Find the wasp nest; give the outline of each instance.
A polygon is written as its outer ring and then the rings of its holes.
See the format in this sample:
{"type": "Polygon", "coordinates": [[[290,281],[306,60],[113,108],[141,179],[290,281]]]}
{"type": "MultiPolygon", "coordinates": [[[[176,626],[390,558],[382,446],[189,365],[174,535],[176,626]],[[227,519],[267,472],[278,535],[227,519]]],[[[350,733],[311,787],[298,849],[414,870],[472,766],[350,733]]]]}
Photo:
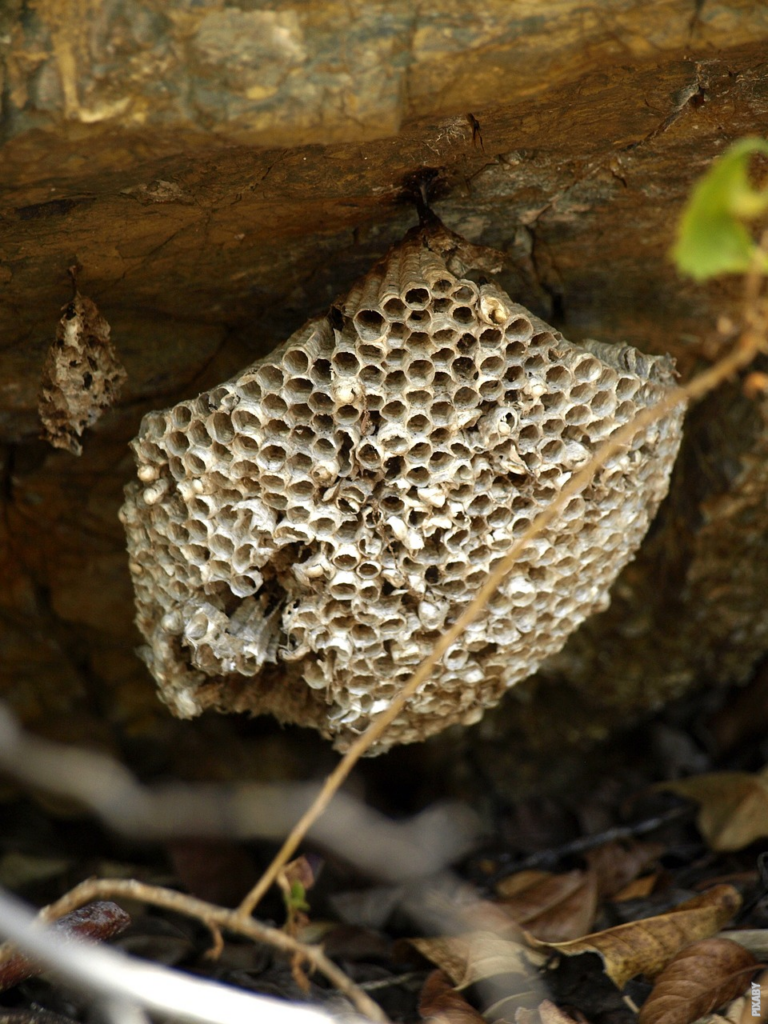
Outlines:
{"type": "MultiPolygon", "coordinates": [[[[323,317],[311,320],[273,353],[202,396],[145,417],[134,445],[139,481],[129,485],[123,510],[145,659],[173,713],[188,718],[211,706],[226,711],[271,712],[281,719],[317,728],[342,750],[390,700],[514,541],[601,444],[640,409],[656,402],[673,382],[670,362],[627,347],[570,343],[492,284],[476,284],[465,276],[470,266],[488,268],[488,255],[438,225],[412,232],[323,317]]],[[[680,410],[635,435],[526,550],[484,614],[449,652],[376,749],[419,740],[454,723],[474,724],[515,683],[531,674],[587,616],[607,606],[609,586],[638,547],[664,494],[681,435],[680,410]]]]}
{"type": "Polygon", "coordinates": [[[82,454],[81,436],[86,428],[93,425],[117,399],[127,375],[110,340],[110,325],[100,314],[95,302],[76,291],[76,266],[69,270],[74,288],[73,298],[63,309],[63,315],[57,327],[55,340],[48,352],[43,369],[39,405],[39,413],[44,429],[44,437],[55,447],[65,449],[78,456],[82,454]]]}

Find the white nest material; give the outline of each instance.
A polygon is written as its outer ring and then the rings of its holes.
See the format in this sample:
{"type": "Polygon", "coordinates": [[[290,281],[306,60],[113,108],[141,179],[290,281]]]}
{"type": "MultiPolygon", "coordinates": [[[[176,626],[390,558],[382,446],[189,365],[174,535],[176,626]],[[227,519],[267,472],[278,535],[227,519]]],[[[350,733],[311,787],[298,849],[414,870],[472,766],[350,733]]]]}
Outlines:
{"type": "MultiPolygon", "coordinates": [[[[491,284],[476,284],[466,276],[469,267],[488,267],[489,255],[438,225],[413,231],[324,316],[311,320],[273,353],[200,397],[146,416],[133,446],[139,471],[122,508],[146,661],[173,713],[190,718],[206,708],[263,713],[318,729],[342,750],[383,709],[516,539],[605,440],[673,385],[671,361],[619,346],[571,343],[491,284]]],[[[681,408],[635,435],[525,551],[482,615],[451,650],[374,750],[416,741],[456,723],[473,724],[514,684],[534,672],[585,618],[607,606],[610,585],[637,549],[665,492],[681,437],[681,408]]]]}

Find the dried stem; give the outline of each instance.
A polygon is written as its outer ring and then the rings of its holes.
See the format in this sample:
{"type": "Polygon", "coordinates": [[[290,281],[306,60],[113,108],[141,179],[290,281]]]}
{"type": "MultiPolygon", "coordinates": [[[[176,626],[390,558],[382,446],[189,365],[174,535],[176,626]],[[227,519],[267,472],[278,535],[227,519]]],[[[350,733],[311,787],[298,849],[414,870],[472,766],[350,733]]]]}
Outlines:
{"type": "MultiPolygon", "coordinates": [[[[254,941],[266,943],[287,954],[300,957],[322,973],[332,985],[350,1000],[361,1014],[370,1019],[384,1024],[389,1019],[377,1004],[325,955],[319,947],[301,943],[284,932],[267,926],[251,918],[245,918],[239,913],[173,890],[132,880],[118,879],[89,879],[76,886],[60,899],[39,911],[38,919],[43,922],[51,922],[95,899],[122,897],[161,907],[199,920],[210,929],[218,946],[222,929],[242,935],[254,941]]],[[[0,964],[12,953],[13,947],[6,943],[0,950],[0,964]]]]}
{"type": "Polygon", "coordinates": [[[699,399],[749,364],[766,345],[766,318],[759,300],[762,279],[756,264],[754,271],[747,276],[745,291],[745,328],[731,350],[721,359],[686,385],[672,389],[656,405],[645,409],[612,435],[583,467],[573,475],[551,504],[536,516],[527,530],[511,547],[452,626],[446,630],[385,711],[374,717],[367,730],[357,738],[325,782],[316,799],[296,824],[265,873],[237,909],[238,920],[248,918],[275,880],[280,870],[288,862],[315,821],[320,817],[359,759],[382,735],[423,683],[446,652],[484,611],[488,602],[526,547],[548,527],[570,500],[590,484],[596,472],[639,431],[665,416],[678,405],[699,399]]]}

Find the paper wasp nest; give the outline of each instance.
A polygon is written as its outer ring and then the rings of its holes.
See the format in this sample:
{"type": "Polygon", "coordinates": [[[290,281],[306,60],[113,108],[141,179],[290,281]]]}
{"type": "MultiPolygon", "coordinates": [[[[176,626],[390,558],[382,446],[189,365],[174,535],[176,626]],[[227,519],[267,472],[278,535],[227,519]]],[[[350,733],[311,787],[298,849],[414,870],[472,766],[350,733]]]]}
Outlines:
{"type": "MultiPolygon", "coordinates": [[[[311,320],[273,353],[199,398],[147,415],[133,444],[140,480],[129,485],[123,512],[145,659],[173,713],[188,718],[211,706],[223,711],[271,712],[281,719],[317,728],[342,750],[389,701],[510,546],[598,446],[641,408],[657,401],[673,381],[670,360],[595,342],[573,345],[492,284],[477,284],[463,275],[498,255],[472,246],[438,224],[411,232],[324,316],[311,320]]],[[[483,615],[456,645],[375,749],[416,741],[455,723],[473,724],[515,683],[531,674],[587,616],[607,606],[609,586],[637,549],[664,494],[680,440],[681,410],[636,435],[528,548],[483,615]]]]}

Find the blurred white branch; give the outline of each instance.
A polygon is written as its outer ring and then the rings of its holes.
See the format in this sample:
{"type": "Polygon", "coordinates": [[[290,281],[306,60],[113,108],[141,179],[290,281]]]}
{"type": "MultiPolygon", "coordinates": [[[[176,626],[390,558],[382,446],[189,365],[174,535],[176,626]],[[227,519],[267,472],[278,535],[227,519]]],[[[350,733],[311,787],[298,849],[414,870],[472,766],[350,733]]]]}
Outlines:
{"type": "MultiPolygon", "coordinates": [[[[302,943],[284,931],[265,924],[236,910],[230,910],[175,890],[147,884],[133,879],[94,878],[83,881],[58,900],[40,911],[39,920],[46,922],[59,919],[76,909],[101,898],[106,892],[118,899],[135,900],[198,919],[210,930],[214,938],[214,951],[222,944],[221,931],[226,930],[272,946],[288,956],[321,972],[340,993],[350,1000],[362,1015],[376,1021],[387,1021],[386,1014],[337,965],[324,954],[321,946],[302,943]]],[[[0,965],[9,952],[6,945],[0,948],[0,965]]]]}
{"type": "Polygon", "coordinates": [[[25,952],[44,964],[72,985],[85,990],[106,1006],[111,1021],[140,1021],[136,1006],[171,1015],[175,1018],[200,1024],[241,1024],[248,1020],[257,1020],[262,1024],[329,1024],[331,1018],[317,1010],[248,993],[215,982],[198,979],[170,969],[142,962],[117,951],[70,939],[65,945],[59,937],[35,923],[33,916],[20,901],[0,891],[0,934],[10,939],[25,952]]]}
{"type": "MultiPolygon", "coordinates": [[[[151,788],[140,785],[128,770],[104,755],[49,742],[24,732],[7,710],[0,704],[0,768],[20,781],[81,802],[113,829],[135,838],[158,839],[185,835],[281,838],[314,799],[320,787],[310,784],[167,785],[151,788]]],[[[429,930],[450,934],[473,929],[498,930],[507,918],[443,869],[473,845],[479,829],[476,816],[462,805],[436,805],[405,822],[393,822],[342,792],[310,832],[313,839],[372,876],[398,884],[398,901],[410,916],[429,930]]],[[[93,879],[82,883],[40,914],[44,920],[56,918],[92,900],[108,897],[135,899],[199,918],[217,936],[224,929],[267,943],[312,964],[370,1020],[387,1020],[380,1008],[316,947],[302,945],[284,933],[258,922],[242,907],[230,911],[179,892],[124,879],[93,879]]],[[[119,958],[123,971],[116,974],[110,951],[88,947],[86,974],[72,974],[58,956],[39,955],[72,981],[81,980],[109,1002],[106,1013],[115,1024],[139,1024],[135,1002],[149,1009],[164,1009],[188,1020],[211,1022],[248,1019],[212,1015],[198,996],[190,997],[197,1016],[186,1014],[174,988],[162,989],[166,1004],[151,1001],[157,971],[164,977],[170,972],[119,958]],[[126,1009],[125,999],[135,992],[134,1008],[126,1009]],[[136,987],[134,972],[142,972],[143,988],[136,987]]],[[[0,932],[17,938],[4,917],[4,901],[0,899],[0,932]]],[[[266,1009],[258,1008],[260,1021],[273,1022],[266,1009]]],[[[533,970],[525,985],[533,990],[538,983],[533,970]]],[[[216,998],[215,1003],[223,1015],[226,1007],[216,998]]],[[[289,1004],[277,1004],[283,1012],[289,1004]]]]}
{"type": "MultiPolygon", "coordinates": [[[[97,814],[108,827],[133,838],[157,840],[184,836],[283,839],[300,816],[311,806],[321,787],[314,783],[168,784],[151,788],[140,785],[126,768],[103,754],[54,743],[24,732],[6,707],[0,704],[0,768],[21,782],[78,801],[97,814]]],[[[365,873],[387,881],[398,882],[434,874],[472,849],[479,832],[478,819],[472,811],[459,804],[439,804],[404,822],[394,822],[342,792],[309,833],[312,839],[365,873]]]]}

